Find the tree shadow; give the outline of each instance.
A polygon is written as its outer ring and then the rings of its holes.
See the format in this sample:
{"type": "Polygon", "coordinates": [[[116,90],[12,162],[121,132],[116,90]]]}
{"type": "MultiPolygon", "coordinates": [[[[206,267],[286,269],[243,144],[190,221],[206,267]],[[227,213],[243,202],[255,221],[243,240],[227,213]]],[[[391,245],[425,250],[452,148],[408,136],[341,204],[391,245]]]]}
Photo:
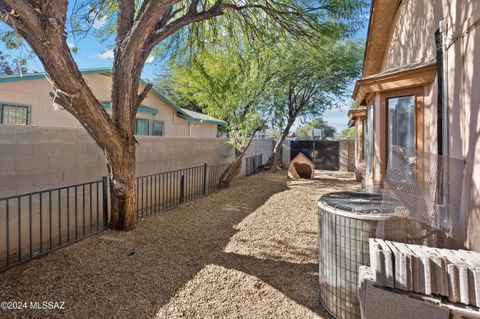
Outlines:
{"type": "Polygon", "coordinates": [[[260,279],[265,283],[273,287],[298,304],[302,305],[321,316],[328,316],[319,304],[316,298],[307,298],[310,296],[316,297],[318,290],[318,264],[310,263],[296,263],[279,260],[264,259],[231,253],[224,253],[215,260],[215,264],[228,268],[240,271],[247,274],[254,276],[260,279]]]}

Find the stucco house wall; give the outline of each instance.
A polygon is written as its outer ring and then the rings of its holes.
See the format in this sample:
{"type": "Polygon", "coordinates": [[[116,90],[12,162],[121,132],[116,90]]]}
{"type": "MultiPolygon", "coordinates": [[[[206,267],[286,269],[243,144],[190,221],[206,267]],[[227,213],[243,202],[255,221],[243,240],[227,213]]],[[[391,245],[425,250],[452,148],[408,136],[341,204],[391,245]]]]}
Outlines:
{"type": "MultiPolygon", "coordinates": [[[[368,64],[364,69],[364,79],[379,74],[398,74],[408,68],[417,64],[424,68],[431,67],[435,75],[429,81],[415,79],[416,75],[412,72],[412,83],[396,87],[378,86],[371,90],[364,105],[375,111],[373,160],[374,172],[373,176],[366,176],[366,181],[382,181],[386,150],[386,112],[385,99],[391,94],[400,95],[404,92],[419,92],[423,106],[422,150],[428,153],[437,154],[437,84],[435,68],[435,32],[439,26],[439,22],[444,20],[446,24],[447,49],[446,56],[447,65],[448,111],[449,132],[448,141],[450,157],[464,161],[464,171],[457,174],[463,174],[463,185],[460,212],[460,216],[454,221],[454,239],[457,245],[480,251],[480,85],[480,0],[391,0],[389,1],[373,1],[374,11],[373,23],[379,24],[383,20],[391,18],[391,27],[387,30],[375,29],[375,24],[370,26],[370,41],[383,38],[377,34],[388,31],[383,56],[367,47],[366,60],[368,64]],[[398,5],[393,17],[382,15],[381,10],[388,10],[388,3],[392,6],[398,5]],[[382,58],[371,58],[376,54],[382,58]]],[[[450,189],[451,196],[459,196],[460,189],[450,189]]],[[[380,44],[370,43],[371,48],[382,48],[380,44]]],[[[353,98],[358,98],[361,94],[356,90],[353,98]]]]}
{"type": "Polygon", "coordinates": [[[480,251],[480,106],[480,30],[478,26],[480,17],[480,1],[474,0],[443,0],[443,6],[444,10],[450,9],[445,16],[447,27],[447,35],[450,47],[448,51],[448,101],[450,116],[450,137],[449,141],[451,156],[465,159],[465,181],[463,186],[464,204],[462,220],[465,226],[465,240],[468,245],[480,251]]]}
{"type": "Polygon", "coordinates": [[[403,0],[400,5],[396,13],[387,43],[387,47],[383,59],[381,71],[387,70],[422,61],[430,60],[435,58],[435,44],[433,35],[438,27],[439,23],[443,18],[442,0],[403,0]]]}
{"type": "MultiPolygon", "coordinates": [[[[45,78],[29,80],[20,80],[12,82],[0,82],[0,103],[8,104],[25,105],[31,107],[30,125],[36,126],[57,127],[70,127],[72,128],[81,127],[80,123],[70,114],[64,110],[55,110],[49,93],[55,91],[49,81],[45,78]]],[[[175,109],[154,93],[150,92],[141,104],[154,109],[158,112],[155,115],[151,113],[138,111],[137,118],[152,120],[159,120],[164,121],[164,136],[171,137],[192,137],[217,138],[217,124],[197,121],[188,121],[177,116],[177,110],[175,109]]],[[[83,74],[85,80],[93,92],[100,102],[108,102],[110,99],[110,92],[112,85],[112,79],[110,73],[96,73],[94,74],[83,74]]]]}

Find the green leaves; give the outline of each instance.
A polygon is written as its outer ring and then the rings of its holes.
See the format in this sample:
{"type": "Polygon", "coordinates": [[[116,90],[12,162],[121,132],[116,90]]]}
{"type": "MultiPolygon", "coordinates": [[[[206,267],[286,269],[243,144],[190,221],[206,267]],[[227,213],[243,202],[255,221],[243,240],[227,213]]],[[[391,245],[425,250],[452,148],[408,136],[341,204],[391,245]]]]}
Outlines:
{"type": "Polygon", "coordinates": [[[313,129],[321,129],[322,131],[322,137],[323,139],[327,138],[331,138],[334,137],[335,131],[336,131],[334,127],[330,126],[329,126],[327,122],[321,118],[318,118],[308,123],[297,128],[297,129],[295,133],[296,137],[300,139],[311,139],[310,130],[313,129]]]}
{"type": "Polygon", "coordinates": [[[9,55],[5,55],[1,50],[0,53],[0,75],[10,75],[22,72],[27,74],[28,70],[25,65],[26,65],[26,61],[24,58],[20,58],[12,59],[9,55]]]}
{"type": "Polygon", "coordinates": [[[210,115],[224,120],[229,123],[228,132],[230,143],[238,149],[242,148],[251,134],[262,122],[262,117],[259,111],[266,85],[271,77],[266,52],[260,54],[246,47],[237,51],[231,51],[227,44],[226,48],[217,46],[215,50],[209,51],[202,51],[182,62],[174,60],[171,65],[169,74],[161,80],[162,84],[168,83],[174,100],[185,107],[191,106],[210,115]]]}
{"type": "Polygon", "coordinates": [[[281,127],[299,117],[319,116],[327,109],[331,108],[349,92],[351,82],[360,74],[363,48],[355,42],[338,40],[319,35],[316,46],[311,46],[298,42],[291,46],[280,46],[277,57],[274,79],[269,89],[273,107],[276,115],[273,124],[281,127]]]}
{"type": "Polygon", "coordinates": [[[5,45],[6,48],[10,50],[11,49],[15,49],[20,48],[23,42],[23,40],[19,34],[14,31],[8,31],[4,32],[1,38],[1,40],[5,45]]]}

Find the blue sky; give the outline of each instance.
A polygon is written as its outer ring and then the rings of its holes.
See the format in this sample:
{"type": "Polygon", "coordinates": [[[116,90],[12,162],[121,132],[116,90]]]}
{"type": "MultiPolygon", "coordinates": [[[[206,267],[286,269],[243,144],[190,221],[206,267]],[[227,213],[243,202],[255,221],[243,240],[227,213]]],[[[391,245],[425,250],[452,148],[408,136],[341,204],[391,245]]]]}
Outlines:
{"type": "MultiPolygon", "coordinates": [[[[109,43],[103,43],[95,34],[95,29],[83,39],[78,42],[76,47],[78,51],[73,55],[80,69],[103,67],[112,67],[113,52],[110,48],[109,43]]],[[[340,132],[347,127],[347,113],[351,102],[348,95],[345,101],[340,108],[336,108],[329,110],[324,113],[323,118],[332,126],[336,128],[337,132],[340,132]]],[[[25,48],[14,50],[8,50],[0,40],[0,50],[13,57],[22,57],[27,59],[27,65],[28,69],[36,71],[42,71],[43,67],[37,57],[35,57],[26,45],[25,48]]],[[[158,73],[162,72],[162,62],[154,61],[153,57],[150,57],[144,67],[142,78],[153,81],[158,73]]],[[[359,39],[366,39],[367,25],[368,18],[366,18],[364,24],[355,37],[359,39]]],[[[100,28],[104,22],[100,20],[94,25],[94,29],[100,28]]],[[[301,124],[298,119],[291,130],[295,130],[301,124]]],[[[68,41],[69,45],[74,46],[74,39],[69,37],[68,41]]],[[[0,33],[6,29],[2,26],[0,29],[0,33]]]]}

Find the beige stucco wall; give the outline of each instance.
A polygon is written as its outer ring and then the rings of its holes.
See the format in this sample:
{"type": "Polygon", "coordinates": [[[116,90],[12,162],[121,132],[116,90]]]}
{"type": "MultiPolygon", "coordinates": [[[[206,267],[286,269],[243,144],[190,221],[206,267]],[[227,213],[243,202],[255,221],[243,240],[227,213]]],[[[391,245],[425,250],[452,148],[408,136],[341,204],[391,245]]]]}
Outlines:
{"type": "MultiPolygon", "coordinates": [[[[50,83],[45,79],[39,79],[4,83],[0,83],[0,102],[7,103],[27,105],[31,106],[32,111],[31,120],[33,126],[62,127],[81,127],[80,123],[71,115],[64,110],[54,110],[52,104],[52,99],[48,94],[54,91],[50,83]]],[[[217,124],[194,122],[189,122],[176,116],[176,111],[160,98],[152,93],[150,93],[141,104],[157,109],[158,113],[155,116],[151,114],[139,112],[136,117],[153,120],[161,120],[165,122],[165,136],[169,137],[182,136],[215,138],[217,135],[217,124]]],[[[83,76],[99,101],[106,102],[110,100],[110,95],[112,80],[110,76],[99,74],[84,75],[83,76]]]]}
{"type": "Polygon", "coordinates": [[[403,0],[395,15],[394,26],[390,31],[390,35],[382,65],[382,70],[394,68],[422,61],[427,61],[435,58],[435,44],[434,33],[443,17],[442,8],[442,0],[403,0]]]}
{"type": "Polygon", "coordinates": [[[480,19],[480,1],[474,0],[443,0],[444,10],[450,9],[446,15],[447,29],[447,35],[452,44],[447,52],[448,60],[448,90],[450,134],[449,144],[452,157],[465,159],[465,179],[462,192],[464,197],[461,222],[465,224],[465,242],[467,246],[480,252],[480,108],[480,28],[469,30],[470,26],[480,19]]]}
{"type": "MultiPolygon", "coordinates": [[[[449,141],[450,157],[465,161],[464,180],[462,193],[460,214],[454,222],[454,237],[458,245],[480,251],[480,98],[480,28],[471,26],[480,19],[480,0],[403,0],[398,10],[390,35],[390,40],[383,59],[382,71],[418,62],[435,58],[435,43],[434,34],[441,20],[445,20],[447,27],[448,50],[447,54],[448,66],[447,70],[449,118],[449,141]]],[[[437,154],[436,120],[437,96],[437,83],[435,81],[424,86],[424,151],[437,154]]],[[[384,134],[375,134],[375,179],[379,181],[380,161],[384,155],[385,147],[384,134]]],[[[376,94],[373,100],[375,111],[375,132],[384,132],[384,111],[381,105],[381,94],[376,94]]],[[[460,188],[452,186],[450,192],[453,197],[460,195],[460,188]]]]}

